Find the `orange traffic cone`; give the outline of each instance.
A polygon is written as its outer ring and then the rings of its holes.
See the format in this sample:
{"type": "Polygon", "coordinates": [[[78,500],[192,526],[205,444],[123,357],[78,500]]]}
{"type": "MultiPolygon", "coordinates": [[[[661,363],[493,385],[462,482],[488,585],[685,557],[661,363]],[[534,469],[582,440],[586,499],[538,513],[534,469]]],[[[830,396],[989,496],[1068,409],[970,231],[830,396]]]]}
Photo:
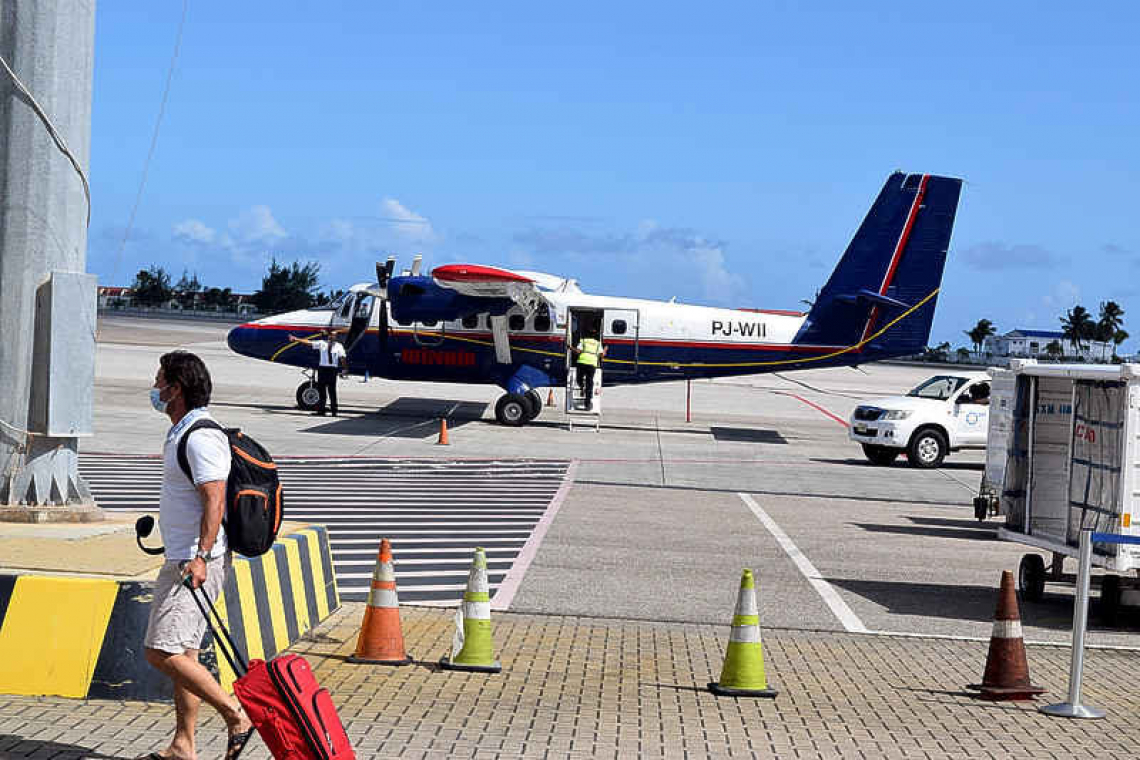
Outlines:
{"type": "Polygon", "coordinates": [[[1003,571],[988,654],[982,683],[967,686],[967,688],[980,691],[979,698],[997,701],[1030,699],[1046,690],[1031,684],[1016,595],[1014,589],[1013,574],[1009,571],[1003,571]]]}
{"type": "Polygon", "coordinates": [[[553,388],[549,388],[548,397],[546,404],[547,407],[551,407],[555,406],[555,401],[553,392],[553,388]]]}
{"type": "Polygon", "coordinates": [[[413,662],[406,652],[400,621],[397,592],[389,539],[382,539],[367,604],[355,652],[347,661],[355,663],[405,665],[413,662]]]}
{"type": "Polygon", "coordinates": [[[437,439],[437,445],[449,445],[448,434],[447,418],[441,418],[441,422],[438,441],[437,439]]]}

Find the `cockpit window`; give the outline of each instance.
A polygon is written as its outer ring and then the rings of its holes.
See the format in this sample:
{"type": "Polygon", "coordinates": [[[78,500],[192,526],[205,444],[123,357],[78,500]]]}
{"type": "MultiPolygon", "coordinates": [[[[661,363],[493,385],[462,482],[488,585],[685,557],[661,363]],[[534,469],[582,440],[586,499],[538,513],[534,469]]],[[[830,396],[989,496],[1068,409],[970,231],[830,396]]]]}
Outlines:
{"type": "Polygon", "coordinates": [[[333,300],[317,306],[313,306],[311,310],[318,311],[339,311],[345,300],[349,295],[348,292],[333,300]]]}
{"type": "Polygon", "coordinates": [[[939,400],[946,400],[967,382],[967,378],[954,376],[934,376],[910,391],[907,395],[911,397],[925,398],[939,400]]]}

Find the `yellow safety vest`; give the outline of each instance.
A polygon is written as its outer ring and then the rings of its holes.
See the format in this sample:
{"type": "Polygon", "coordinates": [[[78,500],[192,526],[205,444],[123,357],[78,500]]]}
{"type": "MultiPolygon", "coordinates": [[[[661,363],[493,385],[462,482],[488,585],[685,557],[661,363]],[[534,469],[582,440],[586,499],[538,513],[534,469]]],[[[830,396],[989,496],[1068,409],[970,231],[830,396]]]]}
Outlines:
{"type": "Polygon", "coordinates": [[[597,366],[601,348],[601,344],[599,340],[590,338],[585,338],[580,341],[579,346],[580,353],[577,360],[577,363],[589,366],[597,366]]]}

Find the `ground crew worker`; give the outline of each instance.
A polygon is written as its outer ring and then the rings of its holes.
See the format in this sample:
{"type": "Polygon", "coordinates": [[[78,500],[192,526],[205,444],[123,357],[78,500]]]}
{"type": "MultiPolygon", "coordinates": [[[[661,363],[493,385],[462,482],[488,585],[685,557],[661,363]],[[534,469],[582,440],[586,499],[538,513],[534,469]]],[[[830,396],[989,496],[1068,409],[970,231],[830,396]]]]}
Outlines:
{"type": "Polygon", "coordinates": [[[322,339],[314,340],[299,338],[291,334],[288,336],[290,340],[310,346],[319,353],[319,361],[317,372],[317,385],[320,396],[320,401],[316,412],[317,416],[326,416],[326,399],[328,400],[332,416],[338,416],[338,407],[336,385],[338,375],[346,370],[346,353],[344,347],[338,340],[334,331],[325,328],[321,333],[322,339]]]}
{"type": "Polygon", "coordinates": [[[576,371],[578,383],[584,394],[586,409],[592,409],[592,398],[595,372],[606,351],[599,338],[591,336],[598,335],[600,331],[594,330],[590,336],[583,335],[573,350],[576,360],[576,371]]]}

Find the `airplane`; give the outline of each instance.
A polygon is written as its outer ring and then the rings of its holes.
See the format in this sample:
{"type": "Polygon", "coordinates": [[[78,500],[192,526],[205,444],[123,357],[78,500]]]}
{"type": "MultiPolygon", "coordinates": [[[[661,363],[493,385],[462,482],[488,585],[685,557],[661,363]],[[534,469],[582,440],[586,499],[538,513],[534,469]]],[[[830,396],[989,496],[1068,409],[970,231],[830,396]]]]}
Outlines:
{"type": "Polygon", "coordinates": [[[306,369],[310,377],[297,388],[296,401],[301,409],[317,408],[321,398],[313,379],[317,352],[288,338],[291,333],[311,337],[326,328],[343,333],[349,374],[398,380],[492,384],[504,389],[494,408],[499,423],[520,427],[536,418],[544,406],[538,389],[565,386],[569,397],[575,384],[574,348],[582,335],[600,338],[606,350],[595,378],[599,387],[861,364],[919,353],[927,345],[963,180],[927,174],[892,173],[809,311],[719,308],[584,293],[575,280],[550,274],[471,264],[447,264],[421,275],[421,256],[397,276],[394,257],[376,265],[377,282],[353,285],[344,295],[325,305],[271,316],[234,327],[227,335],[228,347],[241,355],[306,369]]]}

